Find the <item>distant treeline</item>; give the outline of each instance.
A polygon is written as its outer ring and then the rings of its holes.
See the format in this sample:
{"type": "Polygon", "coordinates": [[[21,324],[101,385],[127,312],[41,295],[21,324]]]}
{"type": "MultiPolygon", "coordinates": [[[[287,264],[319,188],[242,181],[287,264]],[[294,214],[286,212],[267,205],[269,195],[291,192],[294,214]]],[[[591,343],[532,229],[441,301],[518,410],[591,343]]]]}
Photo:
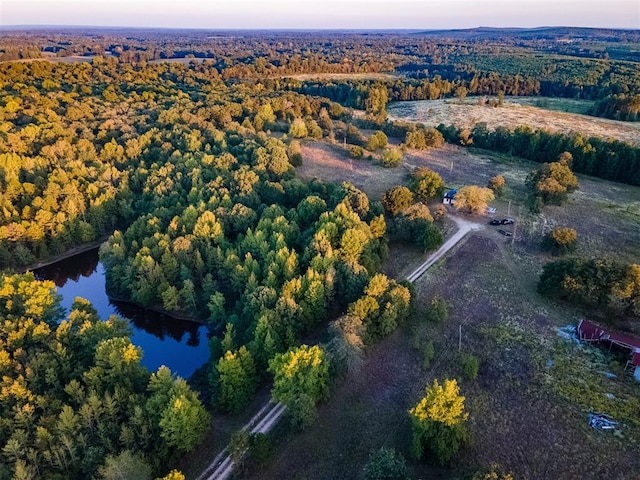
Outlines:
{"type": "Polygon", "coordinates": [[[590,115],[625,121],[640,121],[640,94],[617,93],[617,88],[596,89],[588,90],[581,86],[539,80],[529,76],[500,74],[493,72],[473,75],[469,78],[458,76],[448,79],[439,75],[423,79],[401,78],[394,80],[316,80],[303,82],[295,79],[288,79],[277,83],[277,87],[304,94],[328,98],[345,106],[371,111],[367,99],[376,97],[374,104],[385,103],[378,105],[377,110],[384,109],[388,101],[433,100],[456,96],[462,98],[468,95],[521,96],[544,96],[574,98],[599,99],[589,111],[590,115]],[[379,93],[379,89],[386,89],[384,101],[379,93]]]}
{"type": "Polygon", "coordinates": [[[590,112],[592,115],[626,121],[640,121],[640,94],[633,96],[623,94],[619,94],[607,97],[597,102],[590,112]]]}
{"type": "MultiPolygon", "coordinates": [[[[486,124],[482,123],[471,129],[471,138],[475,147],[508,154],[541,163],[555,161],[563,151],[569,152],[573,155],[572,171],[632,185],[640,185],[640,148],[617,140],[605,140],[594,137],[588,137],[575,133],[567,134],[550,132],[542,129],[533,129],[527,126],[520,126],[513,129],[499,127],[494,130],[488,130],[486,124]]],[[[460,144],[462,130],[452,125],[446,126],[441,124],[437,128],[449,143],[460,144]]]]}

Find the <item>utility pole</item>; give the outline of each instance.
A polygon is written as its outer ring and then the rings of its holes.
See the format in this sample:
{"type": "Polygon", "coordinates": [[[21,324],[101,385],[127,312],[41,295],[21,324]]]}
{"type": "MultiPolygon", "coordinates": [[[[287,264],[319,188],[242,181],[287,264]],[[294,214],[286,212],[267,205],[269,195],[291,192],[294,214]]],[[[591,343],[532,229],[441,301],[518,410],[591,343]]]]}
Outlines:
{"type": "Polygon", "coordinates": [[[507,216],[509,217],[510,216],[511,200],[509,200],[508,207],[508,212],[507,216]]]}

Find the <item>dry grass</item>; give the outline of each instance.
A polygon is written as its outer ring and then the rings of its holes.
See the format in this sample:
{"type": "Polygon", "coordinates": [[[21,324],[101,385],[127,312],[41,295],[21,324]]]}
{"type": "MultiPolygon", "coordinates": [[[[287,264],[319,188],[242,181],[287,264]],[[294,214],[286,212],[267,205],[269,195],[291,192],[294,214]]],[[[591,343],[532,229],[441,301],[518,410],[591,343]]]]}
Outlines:
{"type": "MultiPolygon", "coordinates": [[[[543,128],[551,131],[568,132],[575,131],[587,136],[618,139],[636,145],[640,144],[640,123],[624,122],[559,111],[550,110],[534,106],[528,103],[541,99],[507,99],[502,107],[480,106],[477,99],[469,98],[461,102],[457,99],[426,101],[396,102],[388,106],[388,116],[392,120],[417,121],[429,126],[436,126],[441,123],[470,128],[479,123],[486,123],[489,129],[494,129],[499,126],[514,127],[521,125],[527,125],[533,128],[543,128]]],[[[564,109],[576,109],[575,105],[571,106],[564,100],[564,109]]],[[[557,108],[563,104],[547,100],[557,108]]]]}
{"type": "Polygon", "coordinates": [[[327,181],[340,183],[344,181],[350,182],[362,190],[373,200],[380,200],[384,192],[393,186],[405,183],[408,173],[405,168],[399,167],[390,169],[382,167],[377,163],[365,159],[355,160],[350,158],[348,152],[341,144],[332,144],[326,141],[312,141],[303,144],[302,149],[303,165],[296,170],[298,176],[303,179],[318,178],[327,181]]]}

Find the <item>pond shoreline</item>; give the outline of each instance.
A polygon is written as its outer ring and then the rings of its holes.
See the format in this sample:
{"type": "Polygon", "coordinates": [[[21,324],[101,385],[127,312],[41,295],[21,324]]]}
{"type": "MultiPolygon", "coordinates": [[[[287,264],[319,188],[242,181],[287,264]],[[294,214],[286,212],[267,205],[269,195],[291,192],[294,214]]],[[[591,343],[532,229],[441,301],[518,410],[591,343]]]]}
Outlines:
{"type": "Polygon", "coordinates": [[[112,233],[105,235],[98,240],[88,243],[73,247],[65,252],[38,263],[33,264],[25,267],[21,267],[17,269],[12,269],[17,273],[24,273],[46,267],[75,256],[99,248],[104,243],[106,242],[113,232],[112,233]]]}
{"type": "Polygon", "coordinates": [[[151,311],[178,320],[191,322],[200,325],[208,327],[210,326],[205,322],[185,313],[173,312],[158,306],[144,306],[137,302],[124,298],[111,295],[107,293],[107,298],[112,301],[130,304],[144,310],[151,311]]]}

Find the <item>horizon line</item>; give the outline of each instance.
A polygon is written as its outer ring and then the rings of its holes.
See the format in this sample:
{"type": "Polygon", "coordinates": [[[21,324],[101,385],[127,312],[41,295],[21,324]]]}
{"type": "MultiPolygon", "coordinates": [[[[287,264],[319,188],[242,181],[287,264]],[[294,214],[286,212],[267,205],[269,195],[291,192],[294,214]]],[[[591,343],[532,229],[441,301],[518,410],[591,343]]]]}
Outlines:
{"type": "Polygon", "coordinates": [[[483,29],[492,30],[537,30],[566,28],[600,30],[635,31],[640,32],[640,28],[626,27],[615,27],[571,25],[541,25],[533,27],[505,26],[500,27],[481,25],[472,27],[430,28],[384,27],[359,27],[355,28],[343,27],[318,27],[300,28],[278,27],[209,27],[155,26],[99,25],[67,24],[9,24],[0,26],[0,30],[15,29],[38,28],[44,29],[48,28],[93,29],[128,29],[151,30],[183,30],[206,31],[267,31],[290,32],[319,32],[323,31],[356,32],[381,32],[390,31],[421,32],[439,32],[470,31],[483,29]]]}

